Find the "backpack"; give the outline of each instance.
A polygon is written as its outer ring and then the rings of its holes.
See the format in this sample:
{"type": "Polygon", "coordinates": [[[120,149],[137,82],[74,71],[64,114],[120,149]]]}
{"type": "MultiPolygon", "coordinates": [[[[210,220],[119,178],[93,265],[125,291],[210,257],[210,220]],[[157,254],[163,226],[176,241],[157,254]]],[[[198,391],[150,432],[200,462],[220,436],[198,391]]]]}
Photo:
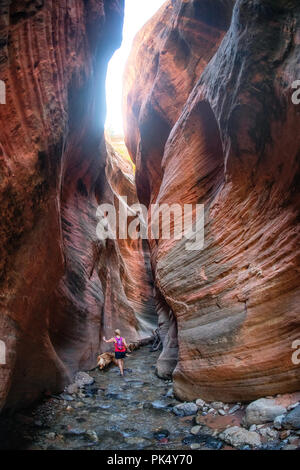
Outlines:
{"type": "Polygon", "coordinates": [[[121,351],[123,348],[124,350],[123,339],[122,337],[117,338],[119,337],[117,337],[115,338],[117,343],[116,344],[118,350],[121,351]]]}

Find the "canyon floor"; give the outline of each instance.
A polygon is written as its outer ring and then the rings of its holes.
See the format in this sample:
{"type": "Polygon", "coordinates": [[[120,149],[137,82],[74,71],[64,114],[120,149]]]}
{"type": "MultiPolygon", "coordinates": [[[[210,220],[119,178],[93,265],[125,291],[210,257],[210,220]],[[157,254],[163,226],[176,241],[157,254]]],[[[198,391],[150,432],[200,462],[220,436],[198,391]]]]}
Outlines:
{"type": "Polygon", "coordinates": [[[59,396],[46,399],[33,408],[21,411],[12,418],[6,417],[0,421],[0,448],[13,449],[80,449],[113,450],[140,449],[144,448],[151,449],[189,449],[181,441],[189,435],[193,417],[179,418],[171,412],[172,406],[179,403],[176,399],[165,397],[172,384],[155,376],[155,364],[160,352],[151,352],[149,347],[144,347],[127,357],[125,363],[125,378],[121,377],[117,368],[113,366],[105,371],[96,370],[88,373],[96,380],[92,386],[85,388],[84,397],[77,397],[70,402],[59,396]]]}
{"type": "MultiPolygon", "coordinates": [[[[206,413],[199,411],[191,416],[177,416],[174,412],[174,406],[182,405],[173,395],[172,382],[159,379],[155,373],[155,365],[160,352],[153,352],[150,345],[135,351],[125,359],[125,377],[121,377],[117,367],[113,366],[104,371],[94,370],[89,372],[90,377],[94,379],[94,383],[81,388],[77,393],[62,393],[61,395],[46,397],[33,407],[19,411],[15,414],[2,416],[0,420],[0,449],[53,450],[139,450],[143,449],[154,450],[208,450],[217,449],[227,450],[234,449],[220,438],[220,432],[229,427],[237,426],[240,431],[248,433],[242,426],[246,405],[240,404],[222,404],[226,411],[218,409],[217,403],[206,413]]],[[[263,424],[258,428],[261,438],[261,448],[271,449],[294,448],[300,446],[300,434],[293,436],[290,431],[282,431],[283,435],[279,436],[279,432],[271,429],[269,424],[263,424]]],[[[281,401],[291,403],[300,399],[300,394],[282,396],[281,401]]],[[[194,402],[187,405],[195,408],[194,402]]],[[[249,446],[241,445],[246,450],[249,446]]]]}

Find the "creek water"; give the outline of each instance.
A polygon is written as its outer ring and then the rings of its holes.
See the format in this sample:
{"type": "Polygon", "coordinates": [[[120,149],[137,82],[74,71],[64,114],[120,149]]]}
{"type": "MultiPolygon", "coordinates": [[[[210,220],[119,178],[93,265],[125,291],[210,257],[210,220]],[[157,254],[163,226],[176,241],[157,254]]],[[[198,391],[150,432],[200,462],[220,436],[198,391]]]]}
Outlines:
{"type": "Polygon", "coordinates": [[[84,389],[79,395],[62,395],[44,399],[33,407],[19,412],[13,416],[4,416],[0,421],[0,449],[94,449],[98,450],[181,449],[189,450],[189,445],[184,445],[183,440],[188,437],[193,421],[193,417],[179,418],[172,413],[172,407],[179,403],[172,395],[172,383],[158,378],[155,374],[155,364],[160,352],[151,352],[151,346],[146,346],[134,352],[125,359],[125,378],[121,377],[117,367],[113,366],[104,371],[95,370],[89,373],[95,380],[94,384],[84,389]]]}

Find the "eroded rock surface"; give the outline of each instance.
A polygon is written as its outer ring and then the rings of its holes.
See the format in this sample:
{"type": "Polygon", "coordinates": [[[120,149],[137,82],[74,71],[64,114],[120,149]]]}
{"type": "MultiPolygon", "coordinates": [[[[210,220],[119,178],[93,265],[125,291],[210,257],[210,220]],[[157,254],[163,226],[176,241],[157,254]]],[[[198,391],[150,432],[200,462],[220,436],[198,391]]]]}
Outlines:
{"type": "Polygon", "coordinates": [[[137,168],[136,177],[138,196],[144,204],[201,203],[205,205],[205,243],[202,251],[186,251],[184,241],[157,240],[150,243],[152,265],[156,286],[176,318],[178,332],[179,360],[173,375],[175,393],[186,401],[199,397],[209,400],[249,400],[277,393],[296,391],[300,387],[299,366],[292,361],[292,343],[300,337],[299,308],[299,176],[300,120],[299,107],[292,103],[292,83],[300,77],[300,2],[238,0],[235,5],[230,25],[232,2],[177,0],[166,4],[137,36],[127,67],[124,90],[124,107],[126,118],[126,142],[137,168]]]}
{"type": "Polygon", "coordinates": [[[97,207],[102,202],[114,202],[125,188],[132,200],[135,196],[132,169],[118,167],[117,158],[110,149],[107,154],[103,136],[103,125],[105,113],[104,85],[107,64],[115,49],[120,45],[124,5],[122,0],[32,1],[4,0],[0,7],[0,77],[6,84],[6,105],[0,105],[0,143],[1,168],[0,191],[1,217],[0,240],[0,278],[1,286],[0,339],[6,342],[6,364],[0,367],[0,406],[13,407],[29,403],[45,391],[61,390],[72,378],[74,372],[95,367],[97,354],[102,348],[100,338],[118,324],[130,342],[138,339],[151,329],[153,308],[149,262],[140,245],[113,242],[102,245],[96,237],[97,207]]]}

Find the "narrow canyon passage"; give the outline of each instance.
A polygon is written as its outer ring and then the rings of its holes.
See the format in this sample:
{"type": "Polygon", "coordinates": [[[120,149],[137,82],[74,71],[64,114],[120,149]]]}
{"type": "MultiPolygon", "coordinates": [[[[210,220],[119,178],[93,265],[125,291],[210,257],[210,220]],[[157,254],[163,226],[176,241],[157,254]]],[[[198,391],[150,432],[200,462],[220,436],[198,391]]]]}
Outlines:
{"type": "Polygon", "coordinates": [[[300,136],[300,0],[42,0],[2,0],[0,8],[0,447],[22,449],[214,449],[239,448],[300,449],[300,295],[299,274],[300,244],[299,214],[300,136]],[[113,352],[105,338],[111,338],[117,327],[129,344],[144,345],[155,332],[160,338],[160,350],[152,352],[149,345],[132,352],[126,360],[127,372],[123,380],[114,365],[103,371],[95,370],[99,355],[113,352]],[[123,70],[110,67],[122,43],[122,31],[131,30],[135,7],[150,12],[132,42],[126,41],[126,58],[120,51],[123,70]],[[153,238],[147,231],[155,218],[154,206],[164,222],[153,238]],[[78,373],[90,383],[71,389],[78,373]],[[180,232],[178,237],[163,234],[164,225],[180,232]],[[183,216],[187,205],[193,218],[183,216]],[[106,106],[105,87],[112,104],[106,106]]]}

